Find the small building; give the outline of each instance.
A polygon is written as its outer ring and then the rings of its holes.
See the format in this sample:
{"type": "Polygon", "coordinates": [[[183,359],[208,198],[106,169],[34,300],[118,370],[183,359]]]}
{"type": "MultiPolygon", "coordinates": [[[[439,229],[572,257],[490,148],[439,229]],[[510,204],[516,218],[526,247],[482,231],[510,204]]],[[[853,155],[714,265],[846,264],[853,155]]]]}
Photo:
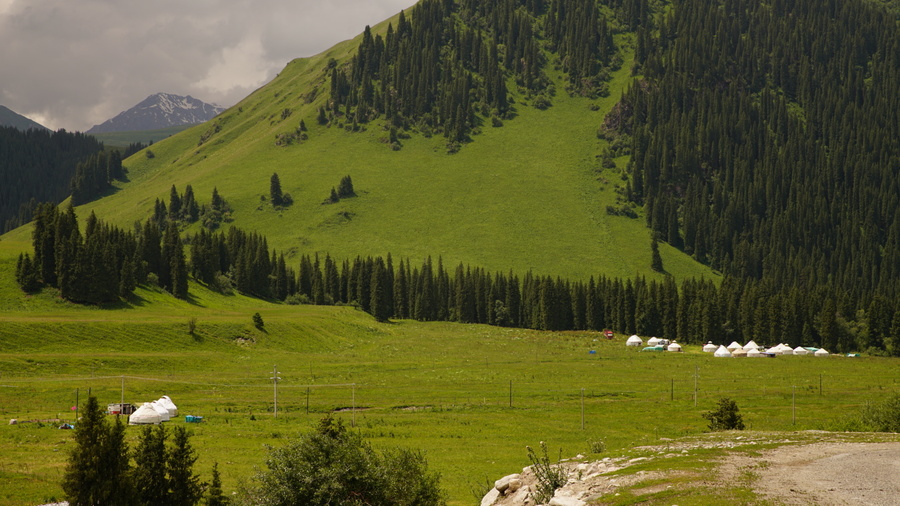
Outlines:
{"type": "Polygon", "coordinates": [[[626,342],[626,346],[637,347],[642,345],[643,341],[640,337],[636,335],[631,335],[626,342]]]}
{"type": "Polygon", "coordinates": [[[133,404],[127,403],[115,403],[113,404],[108,404],[107,414],[112,415],[130,415],[135,412],[136,408],[133,404]]]}

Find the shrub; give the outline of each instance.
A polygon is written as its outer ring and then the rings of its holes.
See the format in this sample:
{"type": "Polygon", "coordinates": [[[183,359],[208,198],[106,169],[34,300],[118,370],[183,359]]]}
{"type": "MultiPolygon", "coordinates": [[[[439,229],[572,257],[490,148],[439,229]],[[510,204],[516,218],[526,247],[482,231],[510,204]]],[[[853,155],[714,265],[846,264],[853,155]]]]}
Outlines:
{"type": "Polygon", "coordinates": [[[262,318],[259,312],[256,312],[252,317],[253,322],[254,324],[258,329],[262,329],[264,327],[264,323],[262,318]]]}
{"type": "Polygon", "coordinates": [[[542,452],[542,456],[538,457],[530,446],[526,447],[529,459],[532,463],[532,467],[537,481],[535,485],[535,499],[539,504],[546,503],[552,498],[556,490],[564,486],[567,480],[567,476],[565,470],[560,467],[558,463],[554,465],[550,463],[546,443],[541,440],[540,445],[542,452]]]}
{"type": "Polygon", "coordinates": [[[718,407],[702,415],[705,419],[709,420],[709,430],[713,431],[730,430],[744,430],[745,427],[736,402],[728,398],[721,398],[718,402],[718,407]]]}
{"type": "Polygon", "coordinates": [[[253,504],[270,505],[302,504],[311,506],[326,505],[390,504],[395,505],[445,505],[439,486],[439,476],[428,471],[426,462],[421,453],[403,449],[391,450],[378,454],[357,433],[348,431],[340,420],[336,420],[329,415],[322,419],[314,432],[305,435],[284,447],[272,450],[266,462],[266,469],[257,475],[260,486],[245,493],[253,504]]]}
{"type": "Polygon", "coordinates": [[[871,404],[864,407],[860,415],[861,421],[866,430],[876,432],[891,432],[895,433],[900,432],[900,393],[895,393],[879,403],[871,404]]]}

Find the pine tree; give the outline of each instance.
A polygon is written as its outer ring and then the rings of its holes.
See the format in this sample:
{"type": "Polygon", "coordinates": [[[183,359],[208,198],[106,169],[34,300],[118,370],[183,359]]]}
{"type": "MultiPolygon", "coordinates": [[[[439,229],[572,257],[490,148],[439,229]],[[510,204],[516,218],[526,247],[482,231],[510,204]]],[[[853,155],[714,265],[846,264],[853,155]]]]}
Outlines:
{"type": "Polygon", "coordinates": [[[660,255],[658,243],[655,232],[654,234],[651,243],[652,260],[651,261],[651,269],[657,272],[664,272],[663,264],[662,259],[660,255]]]}
{"type": "Polygon", "coordinates": [[[283,196],[280,181],[277,173],[273,173],[270,179],[270,198],[272,205],[277,207],[283,205],[283,196]]]}
{"type": "Polygon", "coordinates": [[[351,177],[348,175],[342,178],[337,190],[337,197],[342,198],[355,197],[356,195],[351,177]]]}
{"type": "Polygon", "coordinates": [[[153,506],[165,504],[169,504],[171,499],[168,483],[166,477],[166,441],[167,437],[166,430],[162,425],[154,426],[145,426],[140,433],[136,450],[134,456],[135,463],[134,480],[137,503],[143,506],[153,506]]]}
{"type": "Polygon", "coordinates": [[[125,506],[132,504],[131,483],[129,479],[128,452],[124,437],[124,425],[119,421],[111,428],[105,419],[105,415],[95,396],[89,396],[86,404],[80,412],[82,416],[76,425],[74,436],[75,446],[70,454],[63,478],[62,486],[66,500],[72,506],[119,505],[125,506]]]}
{"type": "Polygon", "coordinates": [[[207,491],[207,495],[205,501],[205,506],[227,506],[229,503],[229,498],[224,495],[221,484],[221,480],[218,468],[218,463],[215,462],[212,469],[212,477],[210,485],[207,491]]]}
{"type": "Polygon", "coordinates": [[[168,488],[170,496],[168,504],[174,506],[193,506],[199,502],[203,494],[204,487],[199,478],[193,471],[193,466],[197,459],[196,453],[190,443],[190,435],[184,427],[176,426],[173,431],[171,447],[166,451],[166,468],[168,488]]]}

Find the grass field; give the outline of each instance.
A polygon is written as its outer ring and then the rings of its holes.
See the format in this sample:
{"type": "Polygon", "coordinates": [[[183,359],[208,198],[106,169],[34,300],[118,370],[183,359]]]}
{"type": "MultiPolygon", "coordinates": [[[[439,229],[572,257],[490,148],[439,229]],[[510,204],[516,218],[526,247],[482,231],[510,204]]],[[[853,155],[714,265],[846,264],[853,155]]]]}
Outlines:
{"type": "MultiPolygon", "coordinates": [[[[0,266],[0,413],[4,420],[73,419],[72,406],[90,390],[103,403],[118,402],[123,391],[126,402],[138,403],[170,395],[182,413],[205,416],[203,424],[191,426],[200,456],[197,467],[207,480],[213,462],[219,462],[226,490],[233,490],[263,464],[268,446],[277,446],[312,427],[326,412],[335,411],[378,447],[401,446],[425,450],[430,465],[441,473],[452,504],[473,504],[472,487],[527,466],[525,447],[543,441],[564,455],[587,454],[590,441],[604,441],[610,453],[672,437],[696,435],[706,427],[702,416],[721,395],[736,399],[750,429],[779,430],[827,428],[837,418],[900,388],[900,363],[897,359],[786,357],[771,359],[716,359],[690,346],[685,354],[648,354],[625,348],[622,336],[609,342],[592,333],[551,333],[471,325],[404,321],[382,324],[353,308],[275,305],[239,296],[223,297],[192,285],[193,302],[182,302],[155,291],[140,288],[131,303],[116,309],[87,308],[59,302],[51,293],[16,298],[11,295],[8,260],[0,266]],[[278,418],[274,418],[272,372],[279,367],[278,418]],[[258,310],[265,320],[264,331],[253,327],[250,316],[258,310]],[[188,318],[197,318],[195,335],[188,334],[188,318]]],[[[59,482],[73,433],[54,429],[55,423],[0,424],[0,504],[34,504],[60,497],[59,482]]],[[[133,442],[139,429],[129,428],[128,435],[133,442]]],[[[182,416],[169,424],[184,424],[182,416]]]]}
{"type": "Polygon", "coordinates": [[[117,147],[123,149],[129,145],[135,143],[149,144],[158,142],[187,129],[190,125],[181,125],[155,130],[118,132],[90,134],[102,142],[107,147],[117,147]]]}

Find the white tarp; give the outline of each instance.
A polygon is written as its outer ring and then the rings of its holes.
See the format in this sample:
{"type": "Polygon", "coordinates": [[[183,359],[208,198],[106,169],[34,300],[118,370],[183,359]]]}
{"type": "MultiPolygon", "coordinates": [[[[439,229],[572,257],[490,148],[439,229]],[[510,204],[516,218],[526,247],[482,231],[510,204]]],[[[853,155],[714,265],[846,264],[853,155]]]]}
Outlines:
{"type": "Polygon", "coordinates": [[[161,418],[158,412],[154,409],[150,403],[145,403],[129,416],[129,425],[148,424],[158,424],[161,422],[161,418]]]}

